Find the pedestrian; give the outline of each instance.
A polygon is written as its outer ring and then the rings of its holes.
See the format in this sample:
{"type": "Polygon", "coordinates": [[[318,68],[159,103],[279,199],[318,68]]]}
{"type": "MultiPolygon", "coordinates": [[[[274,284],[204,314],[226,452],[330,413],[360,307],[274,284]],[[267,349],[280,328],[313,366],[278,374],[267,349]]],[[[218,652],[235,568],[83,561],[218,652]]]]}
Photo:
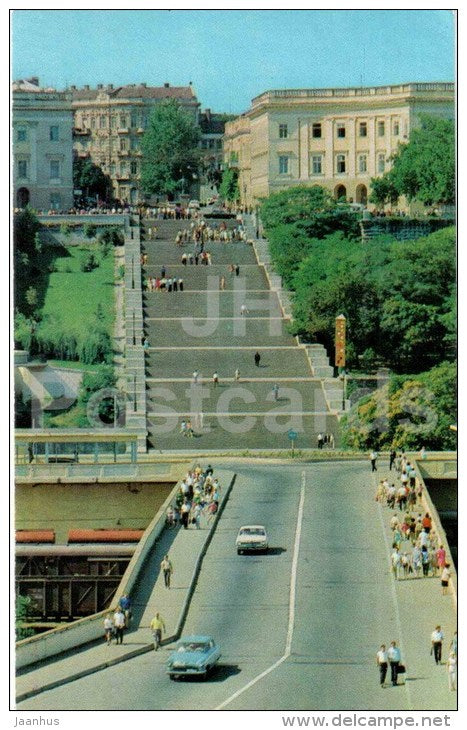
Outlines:
{"type": "Polygon", "coordinates": [[[431,562],[429,553],[426,545],[422,545],[421,550],[421,559],[423,574],[424,577],[428,577],[429,570],[430,566],[430,562],[431,562]]]}
{"type": "Polygon", "coordinates": [[[104,631],[105,639],[108,645],[110,645],[112,641],[114,630],[114,626],[111,614],[110,613],[105,616],[104,622],[104,631]]]}
{"type": "Polygon", "coordinates": [[[450,564],[446,563],[442,571],[441,576],[442,595],[447,595],[448,593],[449,581],[451,573],[449,567],[450,569],[450,564]]]}
{"type": "Polygon", "coordinates": [[[123,612],[120,607],[117,607],[113,617],[113,621],[115,629],[116,640],[116,644],[123,644],[123,637],[125,625],[125,616],[123,612]]]}
{"type": "Polygon", "coordinates": [[[185,436],[186,436],[187,428],[187,424],[185,420],[182,420],[181,422],[180,433],[185,436]]]}
{"type": "Polygon", "coordinates": [[[187,499],[185,498],[183,503],[180,508],[182,525],[184,529],[188,529],[188,522],[190,510],[190,506],[187,499]]]}
{"type": "Polygon", "coordinates": [[[431,651],[430,653],[434,655],[434,659],[436,664],[437,665],[441,663],[442,653],[442,643],[444,639],[444,635],[439,624],[432,633],[431,636],[431,651]]]}
{"type": "Polygon", "coordinates": [[[196,369],[193,373],[192,380],[193,384],[198,384],[199,377],[199,373],[196,369]]]}
{"type": "Polygon", "coordinates": [[[377,469],[376,463],[378,456],[378,454],[374,449],[370,454],[371,471],[376,473],[377,469]]]}
{"type": "Polygon", "coordinates": [[[386,650],[386,647],[383,643],[377,653],[376,658],[376,662],[379,669],[380,682],[380,686],[384,688],[388,667],[388,654],[386,650]]]}
{"type": "Polygon", "coordinates": [[[238,264],[236,264],[235,267],[235,275],[238,277],[240,273],[240,268],[238,264]]]}
{"type": "Polygon", "coordinates": [[[454,652],[455,656],[457,656],[457,631],[455,631],[451,643],[450,647],[450,651],[454,652]]]}
{"type": "Polygon", "coordinates": [[[397,678],[398,680],[399,667],[401,659],[401,655],[400,650],[397,646],[396,642],[392,641],[390,645],[389,649],[387,653],[389,661],[391,673],[391,681],[393,686],[397,686],[398,683],[397,678]]]}
{"type": "Polygon", "coordinates": [[[176,277],[174,277],[173,280],[173,291],[176,292],[178,291],[178,281],[176,277]]]}
{"type": "Polygon", "coordinates": [[[457,655],[452,651],[451,651],[447,660],[446,665],[448,675],[449,689],[452,691],[456,691],[457,687],[457,655]]]}
{"type": "Polygon", "coordinates": [[[188,265],[187,264],[187,254],[185,252],[182,254],[181,261],[184,266],[188,265]]]}
{"type": "Polygon", "coordinates": [[[179,278],[178,283],[178,287],[180,292],[183,292],[184,290],[184,286],[183,279],[181,278],[179,278]]]}
{"type": "Polygon", "coordinates": [[[194,435],[193,429],[192,425],[191,420],[188,420],[186,426],[186,436],[192,438],[194,435]]]}
{"type": "Polygon", "coordinates": [[[236,382],[238,382],[240,379],[240,372],[238,368],[235,370],[235,374],[234,377],[236,382]]]}
{"type": "Polygon", "coordinates": [[[395,463],[396,457],[396,452],[393,448],[390,453],[389,460],[389,470],[393,470],[392,469],[395,463]]]}
{"type": "Polygon", "coordinates": [[[219,383],[219,377],[217,371],[215,371],[212,377],[213,385],[213,387],[217,387],[219,383]]]}
{"type": "Polygon", "coordinates": [[[166,268],[164,264],[161,269],[161,279],[164,279],[166,276],[166,268]]]}
{"type": "Polygon", "coordinates": [[[131,600],[127,594],[123,594],[119,600],[119,605],[124,614],[125,618],[125,628],[128,628],[131,620],[131,600]]]}
{"type": "Polygon", "coordinates": [[[279,397],[279,387],[277,383],[275,383],[272,390],[273,390],[274,400],[277,401],[279,397]]]}
{"type": "Polygon", "coordinates": [[[323,448],[324,440],[323,434],[320,432],[317,437],[317,446],[320,451],[323,448]]]}
{"type": "Polygon", "coordinates": [[[399,579],[401,563],[401,558],[399,548],[395,542],[393,551],[391,555],[391,562],[393,574],[395,579],[397,580],[399,579]]]}
{"type": "Polygon", "coordinates": [[[163,574],[164,580],[164,584],[166,588],[170,589],[171,585],[171,577],[173,573],[173,567],[172,563],[169,558],[168,554],[166,554],[161,562],[160,567],[163,574]]]}
{"type": "Polygon", "coordinates": [[[259,352],[256,352],[254,356],[254,357],[255,364],[258,368],[260,363],[261,358],[261,354],[260,356],[259,352]]]}
{"type": "Polygon", "coordinates": [[[240,311],[241,316],[246,316],[244,315],[249,314],[249,311],[246,304],[244,302],[241,306],[240,311]]]}
{"type": "Polygon", "coordinates": [[[150,628],[152,632],[155,652],[161,646],[162,632],[165,631],[165,623],[159,612],[156,613],[154,617],[150,623],[150,628]]]}
{"type": "Polygon", "coordinates": [[[446,551],[442,545],[441,544],[436,552],[437,567],[441,573],[446,564],[446,551]]]}
{"type": "Polygon", "coordinates": [[[226,284],[226,280],[225,276],[221,276],[220,281],[220,290],[225,290],[226,284]]]}

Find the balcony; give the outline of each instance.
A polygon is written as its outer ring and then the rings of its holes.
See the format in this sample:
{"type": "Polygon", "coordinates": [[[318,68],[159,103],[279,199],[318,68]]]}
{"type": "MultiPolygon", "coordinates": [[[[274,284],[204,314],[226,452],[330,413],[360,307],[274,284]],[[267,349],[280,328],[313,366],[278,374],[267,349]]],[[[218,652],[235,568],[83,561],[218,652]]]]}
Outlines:
{"type": "Polygon", "coordinates": [[[117,133],[122,134],[127,134],[130,132],[130,128],[128,127],[118,127],[117,129],[117,133]]]}
{"type": "Polygon", "coordinates": [[[91,134],[91,130],[87,128],[80,128],[74,127],[73,130],[73,136],[88,136],[91,134]]]}

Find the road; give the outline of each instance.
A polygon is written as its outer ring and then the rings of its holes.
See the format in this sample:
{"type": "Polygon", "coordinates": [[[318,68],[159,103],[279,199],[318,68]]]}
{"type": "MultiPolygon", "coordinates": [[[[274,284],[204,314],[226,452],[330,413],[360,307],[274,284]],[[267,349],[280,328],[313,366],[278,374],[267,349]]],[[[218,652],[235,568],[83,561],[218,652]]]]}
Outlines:
{"type": "Polygon", "coordinates": [[[439,619],[448,630],[453,629],[450,599],[444,604],[446,615],[440,617],[436,602],[424,601],[416,605],[423,581],[407,581],[396,587],[389,571],[384,522],[373,499],[374,487],[367,462],[333,463],[305,465],[254,465],[237,468],[237,481],[206,557],[184,632],[213,634],[222,647],[221,665],[206,684],[197,680],[171,682],[164,671],[169,649],[147,654],[24,701],[17,709],[52,710],[155,710],[159,709],[294,710],[438,710],[455,708],[455,694],[448,691],[445,667],[436,667],[413,631],[415,614],[424,632],[439,619]],[[381,643],[393,639],[400,642],[411,680],[401,687],[380,689],[374,654],[381,643]],[[265,523],[269,533],[271,548],[268,555],[237,556],[233,545],[237,529],[243,523],[265,523]]]}

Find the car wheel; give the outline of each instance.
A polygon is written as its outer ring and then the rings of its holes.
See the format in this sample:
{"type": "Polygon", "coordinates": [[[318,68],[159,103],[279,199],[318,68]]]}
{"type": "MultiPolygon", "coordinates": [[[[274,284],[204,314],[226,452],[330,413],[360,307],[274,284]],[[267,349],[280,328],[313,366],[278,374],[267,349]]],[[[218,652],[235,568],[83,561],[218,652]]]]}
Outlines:
{"type": "Polygon", "coordinates": [[[237,553],[238,555],[242,555],[243,553],[243,551],[239,549],[238,548],[237,553]]]}

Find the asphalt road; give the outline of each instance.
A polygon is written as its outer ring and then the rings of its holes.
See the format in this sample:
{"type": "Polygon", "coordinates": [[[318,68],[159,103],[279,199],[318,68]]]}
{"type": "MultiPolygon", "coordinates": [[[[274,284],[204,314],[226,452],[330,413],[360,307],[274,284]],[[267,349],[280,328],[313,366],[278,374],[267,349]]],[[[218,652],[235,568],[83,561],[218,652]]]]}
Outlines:
{"type": "MultiPolygon", "coordinates": [[[[158,709],[295,710],[368,710],[455,709],[455,695],[448,691],[445,667],[434,667],[424,647],[413,646],[413,625],[400,610],[398,593],[388,568],[387,547],[367,463],[333,463],[303,466],[240,466],[236,483],[207,554],[184,633],[210,633],[222,647],[221,664],[206,684],[197,680],[170,681],[164,671],[169,649],[143,656],[37,696],[20,704],[17,709],[54,710],[154,710],[158,709]],[[380,689],[374,654],[381,643],[396,639],[402,645],[403,659],[411,666],[410,681],[401,687],[380,689]],[[265,523],[269,533],[271,549],[267,555],[237,556],[234,546],[236,531],[242,523],[265,523]],[[405,656],[405,645],[411,648],[411,656],[405,656]]],[[[429,625],[439,617],[428,603],[413,607],[429,625]]],[[[404,585],[403,607],[415,587],[404,585]]]]}

